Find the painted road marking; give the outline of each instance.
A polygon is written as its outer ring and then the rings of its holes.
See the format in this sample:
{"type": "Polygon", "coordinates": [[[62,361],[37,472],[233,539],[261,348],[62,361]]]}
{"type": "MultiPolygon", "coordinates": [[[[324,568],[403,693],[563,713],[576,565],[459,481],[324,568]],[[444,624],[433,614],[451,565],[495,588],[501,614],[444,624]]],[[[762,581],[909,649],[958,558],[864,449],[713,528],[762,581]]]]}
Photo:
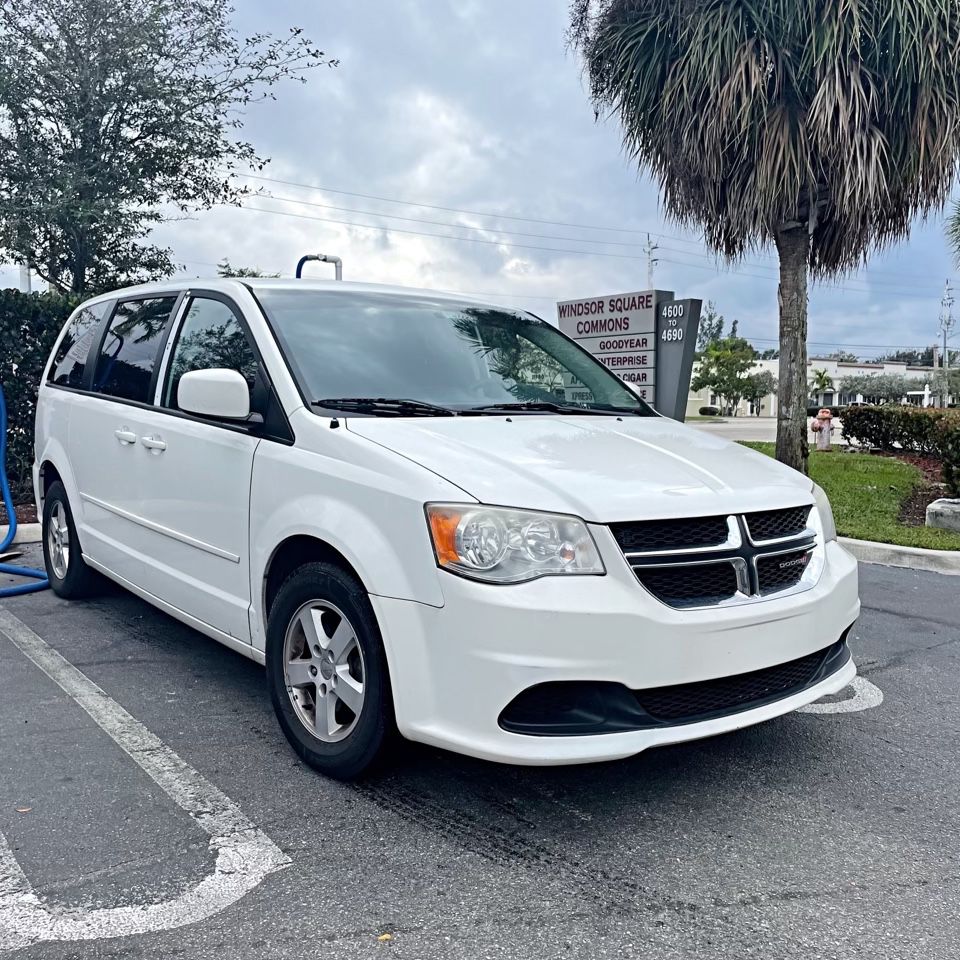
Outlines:
{"type": "Polygon", "coordinates": [[[883,702],[884,696],[880,688],[863,677],[856,676],[848,686],[853,688],[854,695],[843,700],[828,702],[815,702],[798,708],[798,712],[804,712],[816,714],[833,714],[859,712],[879,706],[883,702]]]}
{"type": "Polygon", "coordinates": [[[16,617],[0,607],[0,632],[43,672],[58,684],[209,837],[209,849],[216,854],[213,873],[168,901],[95,909],[69,908],[48,904],[36,895],[1,832],[0,837],[0,950],[11,950],[44,941],[81,941],[142,934],[185,926],[206,919],[238,901],[272,873],[290,864],[289,858],[243,814],[239,807],[16,617]]]}

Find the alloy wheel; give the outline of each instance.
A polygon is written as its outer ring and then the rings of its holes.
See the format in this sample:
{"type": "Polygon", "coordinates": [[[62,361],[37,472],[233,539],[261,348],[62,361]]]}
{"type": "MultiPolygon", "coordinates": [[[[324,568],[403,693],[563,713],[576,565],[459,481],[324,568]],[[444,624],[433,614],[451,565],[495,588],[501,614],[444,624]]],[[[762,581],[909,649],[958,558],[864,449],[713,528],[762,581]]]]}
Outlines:
{"type": "Polygon", "coordinates": [[[364,703],[366,675],[363,654],[353,626],[341,610],[328,601],[314,600],[302,605],[292,618],[287,628],[284,643],[284,668],[286,689],[295,713],[308,732],[319,740],[329,743],[341,741],[351,733],[359,718],[364,703]]]}
{"type": "Polygon", "coordinates": [[[69,528],[66,509],[62,501],[57,500],[52,507],[48,525],[47,536],[48,551],[53,571],[59,580],[65,579],[69,570],[70,554],[70,545],[69,528]]]}

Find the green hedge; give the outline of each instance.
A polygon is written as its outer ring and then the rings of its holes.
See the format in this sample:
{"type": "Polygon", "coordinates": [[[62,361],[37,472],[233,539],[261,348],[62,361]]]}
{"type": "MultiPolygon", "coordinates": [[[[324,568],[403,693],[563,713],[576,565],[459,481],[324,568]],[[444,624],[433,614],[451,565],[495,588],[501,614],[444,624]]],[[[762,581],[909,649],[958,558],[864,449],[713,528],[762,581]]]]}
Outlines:
{"type": "Polygon", "coordinates": [[[15,504],[32,500],[31,468],[33,457],[36,399],[41,374],[55,339],[76,303],[73,299],[53,294],[26,294],[10,289],[0,291],[0,379],[6,399],[8,418],[8,433],[7,472],[15,504]]]}
{"type": "Polygon", "coordinates": [[[872,407],[850,407],[843,412],[843,436],[861,444],[887,451],[902,450],[939,459],[943,464],[943,477],[951,496],[960,496],[960,411],[940,409],[927,409],[896,405],[872,407]]]}

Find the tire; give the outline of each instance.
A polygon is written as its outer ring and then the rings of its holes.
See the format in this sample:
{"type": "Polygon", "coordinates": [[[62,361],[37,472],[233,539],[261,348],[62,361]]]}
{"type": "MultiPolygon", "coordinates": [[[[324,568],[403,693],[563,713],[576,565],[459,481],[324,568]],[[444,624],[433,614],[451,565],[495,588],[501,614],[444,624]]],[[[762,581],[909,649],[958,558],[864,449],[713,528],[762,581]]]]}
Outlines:
{"type": "Polygon", "coordinates": [[[44,502],[42,524],[43,553],[46,572],[52,589],[59,597],[70,600],[79,599],[90,596],[96,592],[99,586],[99,575],[83,561],[80,545],[65,488],[59,480],[49,486],[44,502]]]}
{"type": "Polygon", "coordinates": [[[315,562],[302,565],[282,584],[269,613],[267,626],[266,669],[268,688],[280,727],[298,756],[313,768],[338,780],[353,780],[365,774],[382,760],[395,731],[389,676],[380,632],[367,593],[357,579],[333,563],[315,562]]]}

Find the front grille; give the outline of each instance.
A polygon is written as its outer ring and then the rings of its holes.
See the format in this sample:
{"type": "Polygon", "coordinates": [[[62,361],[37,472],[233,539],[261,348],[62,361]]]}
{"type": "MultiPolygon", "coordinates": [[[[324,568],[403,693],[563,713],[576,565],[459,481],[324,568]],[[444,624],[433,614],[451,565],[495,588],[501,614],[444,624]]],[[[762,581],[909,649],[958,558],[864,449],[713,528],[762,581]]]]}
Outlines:
{"type": "Polygon", "coordinates": [[[674,608],[710,607],[726,601],[741,603],[765,598],[783,591],[809,589],[815,583],[815,574],[804,576],[817,547],[816,534],[807,526],[812,507],[807,505],[736,515],[683,518],[612,524],[610,529],[639,582],[659,601],[674,608]]]}
{"type": "Polygon", "coordinates": [[[680,565],[664,567],[647,567],[635,568],[635,573],[641,584],[658,599],[671,606],[679,608],[715,604],[733,597],[737,593],[738,583],[735,568],[731,562],[718,562],[693,565],[680,565]]]}
{"type": "Polygon", "coordinates": [[[765,511],[745,514],[744,518],[751,538],[754,542],[758,542],[799,535],[806,530],[810,511],[810,506],[804,506],[779,510],[765,511]]]}
{"type": "Polygon", "coordinates": [[[767,595],[796,585],[801,579],[811,556],[809,548],[785,554],[778,554],[758,557],[756,562],[759,590],[762,595],[767,595]]]}
{"type": "Polygon", "coordinates": [[[633,523],[618,523],[611,526],[614,536],[624,553],[651,552],[679,549],[694,549],[721,545],[726,542],[728,535],[728,525],[726,516],[658,520],[633,523]]]}
{"type": "MultiPolygon", "coordinates": [[[[818,679],[827,660],[838,657],[838,644],[831,647],[780,665],[733,676],[687,684],[632,691],[643,710],[653,718],[662,722],[695,722],[753,707],[800,691],[818,679]]],[[[842,663],[834,666],[837,670],[842,663]]]]}

